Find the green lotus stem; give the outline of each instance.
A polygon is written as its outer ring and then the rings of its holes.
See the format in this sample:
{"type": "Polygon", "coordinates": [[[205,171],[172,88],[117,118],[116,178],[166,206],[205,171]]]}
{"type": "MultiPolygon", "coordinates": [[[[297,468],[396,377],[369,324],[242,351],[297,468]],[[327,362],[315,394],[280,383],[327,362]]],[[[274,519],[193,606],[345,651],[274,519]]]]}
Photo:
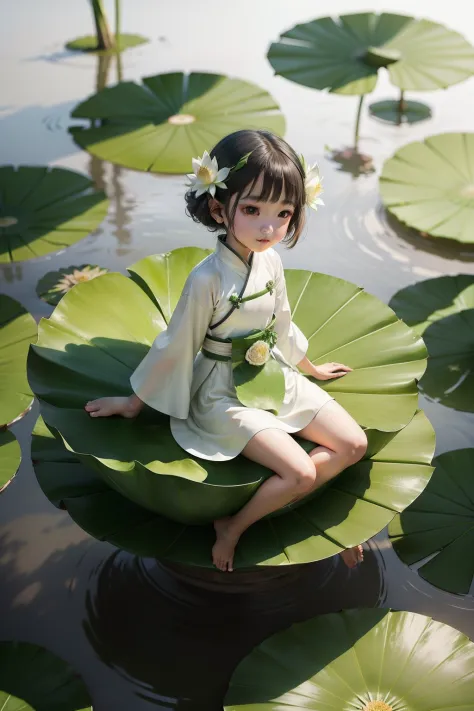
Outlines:
{"type": "Polygon", "coordinates": [[[359,103],[357,112],[355,129],[354,142],[354,148],[358,148],[359,134],[360,122],[362,106],[364,98],[365,95],[361,95],[359,101],[359,103]]]}
{"type": "Polygon", "coordinates": [[[117,81],[120,82],[123,80],[123,70],[122,59],[122,55],[120,51],[117,51],[116,55],[116,59],[117,81]]]}
{"type": "Polygon", "coordinates": [[[96,90],[97,92],[107,87],[108,80],[108,75],[111,61],[112,57],[109,55],[99,55],[98,60],[96,82],[96,90]]]}
{"type": "Polygon", "coordinates": [[[118,44],[119,42],[120,35],[121,15],[121,9],[120,0],[115,0],[115,39],[118,44]]]}
{"type": "Polygon", "coordinates": [[[400,114],[404,113],[406,107],[405,102],[404,96],[404,92],[403,88],[400,92],[399,107],[399,112],[400,114]]]}
{"type": "Polygon", "coordinates": [[[97,40],[97,48],[105,50],[113,48],[115,43],[113,35],[110,29],[103,5],[101,0],[91,0],[92,9],[96,28],[97,40]]]}

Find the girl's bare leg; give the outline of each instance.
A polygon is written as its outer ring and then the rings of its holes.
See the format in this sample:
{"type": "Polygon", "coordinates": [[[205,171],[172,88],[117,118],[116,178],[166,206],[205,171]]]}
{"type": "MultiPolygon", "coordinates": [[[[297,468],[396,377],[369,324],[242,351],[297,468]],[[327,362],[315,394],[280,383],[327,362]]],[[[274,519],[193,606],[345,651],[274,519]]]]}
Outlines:
{"type": "MultiPolygon", "coordinates": [[[[243,532],[252,524],[269,513],[308,494],[363,457],[367,447],[367,440],[364,432],[348,413],[333,400],[324,405],[311,422],[297,434],[309,440],[320,443],[308,456],[293,438],[280,430],[264,430],[253,437],[242,452],[246,456],[274,471],[277,475],[265,481],[250,501],[235,515],[215,522],[217,539],[213,549],[214,564],[222,570],[231,571],[235,546],[243,532]],[[313,471],[308,465],[308,459],[313,463],[313,471]]],[[[342,552],[341,556],[348,567],[352,567],[362,560],[362,546],[355,546],[342,552]]]]}
{"type": "Polygon", "coordinates": [[[250,501],[238,512],[233,516],[215,521],[216,541],[212,551],[213,563],[222,571],[232,571],[234,550],[241,535],[250,526],[264,516],[282,507],[299,496],[309,492],[314,485],[316,478],[316,471],[312,460],[290,435],[278,429],[267,429],[258,433],[251,439],[242,452],[246,457],[263,465],[275,472],[275,475],[266,480],[258,489],[250,501]]]}
{"type": "MultiPolygon", "coordinates": [[[[310,452],[310,456],[316,468],[317,476],[313,491],[338,474],[344,469],[360,460],[365,454],[367,447],[367,439],[364,432],[346,410],[333,400],[323,406],[313,419],[298,435],[310,441],[320,443],[317,447],[310,452]]],[[[363,560],[363,553],[362,546],[358,545],[343,551],[341,557],[350,569],[363,560]]]]}
{"type": "Polygon", "coordinates": [[[84,408],[92,417],[107,417],[113,415],[120,415],[126,418],[132,418],[138,415],[144,404],[136,395],[133,394],[127,397],[106,397],[87,402],[84,408]]]}

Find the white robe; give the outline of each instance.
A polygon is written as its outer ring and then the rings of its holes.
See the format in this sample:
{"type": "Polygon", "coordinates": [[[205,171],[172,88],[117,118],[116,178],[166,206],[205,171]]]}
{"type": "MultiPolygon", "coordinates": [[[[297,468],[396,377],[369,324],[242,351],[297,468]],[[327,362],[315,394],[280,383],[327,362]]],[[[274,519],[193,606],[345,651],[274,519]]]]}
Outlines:
{"type": "Polygon", "coordinates": [[[158,335],[146,356],[131,376],[131,387],[138,397],[151,407],[170,416],[171,431],[176,442],[188,453],[199,458],[222,461],[236,457],[256,433],[269,428],[279,429],[289,433],[296,433],[307,425],[323,405],[334,398],[299,372],[296,366],[305,356],[308,346],[306,337],[292,321],[281,259],[273,249],[251,255],[250,265],[219,238],[215,251],[192,270],[166,330],[158,335]],[[233,382],[232,365],[229,361],[212,360],[199,352],[207,333],[222,338],[243,336],[256,329],[261,330],[269,324],[274,313],[276,318],[273,328],[279,338],[272,354],[281,362],[285,380],[285,398],[277,416],[265,410],[243,406],[237,398],[233,382]],[[228,298],[235,293],[240,294],[245,283],[244,297],[263,291],[270,280],[275,283],[274,292],[240,304],[222,324],[210,331],[210,325],[218,323],[228,312],[232,305],[228,298]]]}

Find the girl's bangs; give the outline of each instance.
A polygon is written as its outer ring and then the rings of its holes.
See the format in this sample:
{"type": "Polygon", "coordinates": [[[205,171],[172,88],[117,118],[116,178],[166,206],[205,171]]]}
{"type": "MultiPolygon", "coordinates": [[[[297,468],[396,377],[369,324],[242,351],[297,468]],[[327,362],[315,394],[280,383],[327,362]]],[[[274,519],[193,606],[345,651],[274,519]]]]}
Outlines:
{"type": "Polygon", "coordinates": [[[259,201],[276,203],[283,199],[297,207],[304,204],[305,200],[302,189],[303,185],[301,176],[296,166],[292,163],[279,164],[274,162],[270,162],[258,169],[257,175],[254,178],[251,185],[249,194],[253,194],[253,189],[257,182],[260,175],[263,173],[263,184],[259,195],[254,197],[259,201]]]}

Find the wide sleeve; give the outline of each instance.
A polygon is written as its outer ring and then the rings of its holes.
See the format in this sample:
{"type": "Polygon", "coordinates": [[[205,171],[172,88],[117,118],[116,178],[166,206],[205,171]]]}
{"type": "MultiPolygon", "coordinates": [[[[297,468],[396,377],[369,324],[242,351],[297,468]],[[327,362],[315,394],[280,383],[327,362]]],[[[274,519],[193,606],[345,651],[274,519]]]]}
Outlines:
{"type": "Polygon", "coordinates": [[[212,284],[192,272],[185,285],[182,293],[166,329],[157,336],[148,353],[131,376],[130,383],[135,394],[148,405],[161,412],[180,419],[186,419],[189,411],[191,386],[194,360],[203,343],[214,310],[212,284]]]}
{"type": "Polygon", "coordinates": [[[295,366],[303,359],[306,354],[308,347],[308,341],[297,325],[292,321],[290,305],[288,299],[284,272],[281,260],[278,254],[275,251],[275,269],[276,273],[275,282],[275,293],[276,297],[275,308],[275,320],[274,329],[278,336],[276,347],[283,357],[290,365],[295,366]]]}

